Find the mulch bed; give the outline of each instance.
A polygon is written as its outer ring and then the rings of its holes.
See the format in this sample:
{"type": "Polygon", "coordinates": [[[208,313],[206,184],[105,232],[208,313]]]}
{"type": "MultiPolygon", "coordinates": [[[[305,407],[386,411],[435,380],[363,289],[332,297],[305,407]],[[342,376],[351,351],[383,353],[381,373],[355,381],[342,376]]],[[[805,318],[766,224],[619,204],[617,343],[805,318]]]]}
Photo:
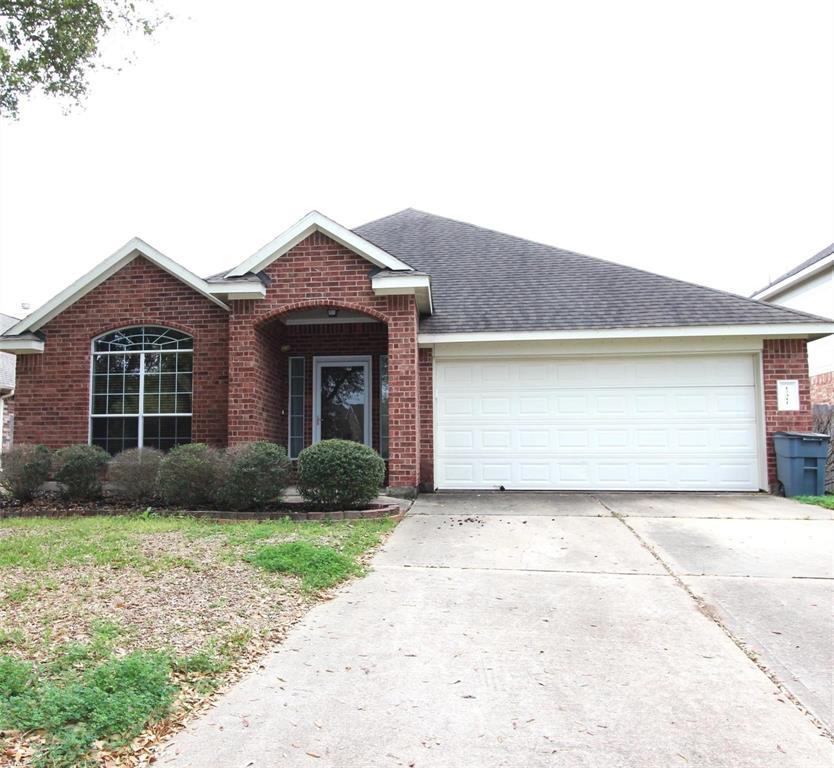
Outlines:
{"type": "MultiPolygon", "coordinates": [[[[252,511],[218,510],[187,510],[153,506],[153,513],[160,515],[185,515],[214,520],[266,520],[288,518],[295,520],[348,520],[393,517],[401,515],[404,508],[395,503],[372,503],[361,509],[326,511],[305,502],[282,501],[262,510],[252,511]]],[[[142,511],[136,507],[106,499],[90,502],[72,502],[53,495],[45,495],[25,503],[0,498],[0,519],[14,517],[55,517],[109,515],[134,515],[142,511]]]]}

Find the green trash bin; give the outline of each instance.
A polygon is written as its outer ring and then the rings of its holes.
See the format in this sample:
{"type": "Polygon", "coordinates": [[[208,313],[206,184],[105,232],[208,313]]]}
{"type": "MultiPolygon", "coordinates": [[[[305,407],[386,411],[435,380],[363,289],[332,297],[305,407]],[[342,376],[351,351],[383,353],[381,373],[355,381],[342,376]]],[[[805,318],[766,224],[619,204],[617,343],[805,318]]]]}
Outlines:
{"type": "Polygon", "coordinates": [[[782,485],[785,495],[789,497],[804,495],[816,496],[825,494],[825,467],[828,454],[829,435],[816,433],[790,432],[778,432],[773,435],[777,462],[777,478],[782,485]]]}

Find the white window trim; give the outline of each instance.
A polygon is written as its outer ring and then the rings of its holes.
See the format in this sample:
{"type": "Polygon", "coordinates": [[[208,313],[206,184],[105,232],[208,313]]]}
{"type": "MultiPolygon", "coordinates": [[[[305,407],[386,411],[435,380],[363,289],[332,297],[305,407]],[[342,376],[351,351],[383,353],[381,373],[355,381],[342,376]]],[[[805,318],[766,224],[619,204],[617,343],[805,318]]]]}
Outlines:
{"type": "Polygon", "coordinates": [[[380,409],[379,418],[379,453],[387,463],[390,456],[390,368],[389,370],[390,360],[388,353],[379,355],[378,360],[380,388],[380,400],[379,405],[380,409]],[[382,447],[383,447],[382,396],[382,365],[384,360],[386,364],[386,368],[385,372],[389,387],[388,398],[386,402],[386,433],[385,438],[387,449],[387,455],[383,455],[382,447]]]}
{"type": "Polygon", "coordinates": [[[313,356],[313,415],[312,444],[318,443],[321,439],[321,404],[320,399],[321,367],[329,365],[364,365],[366,378],[365,437],[364,444],[372,448],[373,373],[372,355],[362,356],[313,356]]]}
{"type": "Polygon", "coordinates": [[[292,434],[291,430],[292,420],[292,364],[293,360],[302,360],[302,404],[301,409],[302,425],[301,429],[302,451],[304,448],[304,420],[306,404],[306,357],[298,355],[288,357],[287,370],[287,447],[288,457],[292,460],[297,460],[298,456],[291,456],[292,434]]]}
{"type": "MultiPolygon", "coordinates": [[[[178,349],[160,350],[146,349],[130,351],[117,350],[109,351],[95,351],[96,342],[109,335],[125,328],[143,327],[149,323],[142,326],[133,325],[112,329],[95,337],[91,342],[91,353],[89,369],[88,426],[88,444],[93,445],[93,419],[122,418],[137,418],[137,448],[144,448],[144,420],[146,416],[165,418],[187,417],[192,419],[192,431],[193,429],[193,418],[194,374],[193,367],[194,353],[193,336],[191,337],[192,345],[191,349],[178,349]],[[192,355],[192,408],[191,412],[159,413],[144,413],[145,354],[159,354],[187,353],[192,355]],[[124,355],[137,353],[140,357],[139,388],[139,411],[135,413],[109,414],[93,414],[94,394],[94,377],[95,357],[103,355],[107,356],[124,355]]],[[[169,328],[168,326],[160,325],[158,327],[169,328]]]]}

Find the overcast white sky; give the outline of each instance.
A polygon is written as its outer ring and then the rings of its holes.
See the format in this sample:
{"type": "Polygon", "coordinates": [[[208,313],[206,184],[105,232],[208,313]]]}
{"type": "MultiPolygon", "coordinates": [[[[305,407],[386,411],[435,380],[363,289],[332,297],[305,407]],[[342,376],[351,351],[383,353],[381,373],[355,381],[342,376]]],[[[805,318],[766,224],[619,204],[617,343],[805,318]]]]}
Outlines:
{"type": "Polygon", "coordinates": [[[642,268],[746,294],[834,241],[834,4],[827,0],[759,0],[524,2],[364,2],[213,2],[157,0],[176,16],[123,72],[96,74],[86,106],[65,117],[58,103],[40,98],[28,102],[19,121],[0,123],[0,311],[20,316],[22,301],[35,308],[136,235],[203,276],[238,263],[314,207],[349,227],[410,206],[642,268]]]}

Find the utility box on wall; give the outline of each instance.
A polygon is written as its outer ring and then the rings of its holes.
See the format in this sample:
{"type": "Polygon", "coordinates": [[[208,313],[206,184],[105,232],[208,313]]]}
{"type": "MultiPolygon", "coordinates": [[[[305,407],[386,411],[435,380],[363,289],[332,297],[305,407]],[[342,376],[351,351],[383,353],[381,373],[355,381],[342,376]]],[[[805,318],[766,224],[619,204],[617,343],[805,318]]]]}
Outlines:
{"type": "Polygon", "coordinates": [[[799,384],[798,380],[777,380],[777,409],[780,411],[796,411],[800,409],[799,396],[799,384]]]}

